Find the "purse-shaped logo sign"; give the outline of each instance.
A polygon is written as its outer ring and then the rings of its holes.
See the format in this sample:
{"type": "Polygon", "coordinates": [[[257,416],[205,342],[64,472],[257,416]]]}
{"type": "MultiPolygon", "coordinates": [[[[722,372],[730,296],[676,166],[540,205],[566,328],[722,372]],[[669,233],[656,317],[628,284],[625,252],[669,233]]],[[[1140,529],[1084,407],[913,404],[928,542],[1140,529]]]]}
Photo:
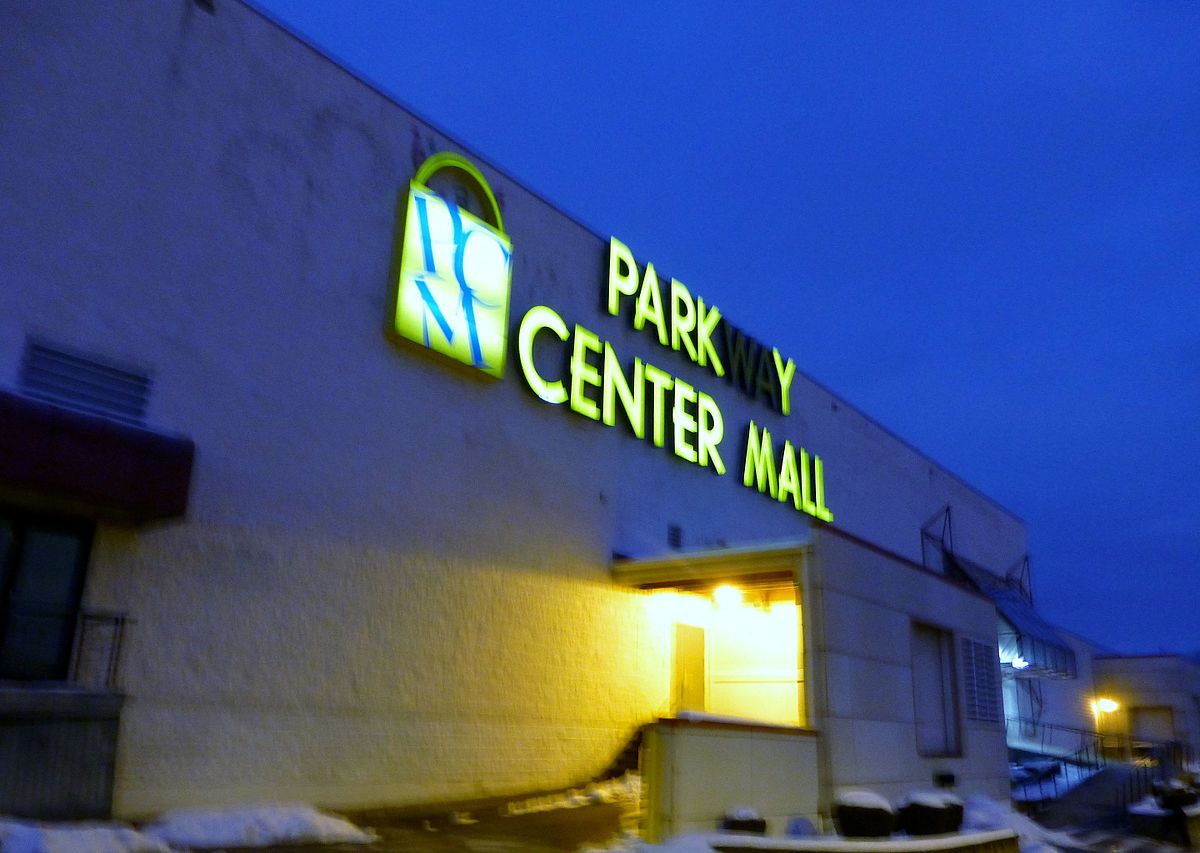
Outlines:
{"type": "Polygon", "coordinates": [[[396,297],[395,334],[498,378],[502,375],[505,361],[512,260],[512,246],[504,230],[497,202],[484,177],[474,165],[457,154],[442,152],[429,157],[417,172],[409,188],[396,297]],[[427,183],[434,173],[447,170],[473,190],[493,222],[486,222],[428,188],[427,183]]]}

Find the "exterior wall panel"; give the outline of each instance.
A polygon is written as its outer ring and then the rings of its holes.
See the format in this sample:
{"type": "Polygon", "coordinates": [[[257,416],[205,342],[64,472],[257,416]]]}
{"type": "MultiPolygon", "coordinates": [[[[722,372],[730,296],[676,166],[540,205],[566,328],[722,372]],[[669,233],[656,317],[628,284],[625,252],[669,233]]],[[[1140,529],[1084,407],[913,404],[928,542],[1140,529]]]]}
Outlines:
{"type": "Polygon", "coordinates": [[[932,787],[935,772],[954,772],[962,792],[1007,798],[1007,783],[995,770],[1006,765],[1005,733],[1002,723],[982,723],[965,718],[961,661],[955,656],[957,715],[961,747],[959,754],[940,757],[922,756],[918,749],[914,709],[911,643],[913,623],[933,626],[957,636],[985,637],[994,630],[995,611],[990,602],[931,573],[826,531],[816,537],[817,556],[812,583],[821,602],[822,624],[811,638],[824,665],[823,698],[818,698],[819,715],[814,724],[823,732],[829,754],[829,788],[866,785],[895,800],[912,790],[932,787]],[[863,640],[855,644],[849,626],[856,625],[863,640]],[[894,650],[881,660],[877,654],[881,646],[894,650]],[[839,645],[836,652],[831,649],[830,636],[839,645]]]}

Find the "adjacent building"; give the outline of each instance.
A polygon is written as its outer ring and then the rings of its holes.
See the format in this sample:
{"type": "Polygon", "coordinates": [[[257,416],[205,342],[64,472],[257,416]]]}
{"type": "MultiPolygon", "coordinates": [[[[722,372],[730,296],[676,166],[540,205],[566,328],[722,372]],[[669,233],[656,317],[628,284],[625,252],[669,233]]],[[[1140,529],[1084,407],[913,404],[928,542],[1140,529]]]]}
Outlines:
{"type": "Polygon", "coordinates": [[[1094,661],[1097,692],[1108,701],[1105,706],[1095,708],[1097,726],[1103,733],[1130,741],[1133,749],[1143,749],[1155,745],[1171,745],[1176,770],[1186,769],[1180,764],[1190,764],[1193,771],[1200,768],[1200,662],[1175,654],[1160,653],[1144,655],[1098,655],[1094,661]]]}

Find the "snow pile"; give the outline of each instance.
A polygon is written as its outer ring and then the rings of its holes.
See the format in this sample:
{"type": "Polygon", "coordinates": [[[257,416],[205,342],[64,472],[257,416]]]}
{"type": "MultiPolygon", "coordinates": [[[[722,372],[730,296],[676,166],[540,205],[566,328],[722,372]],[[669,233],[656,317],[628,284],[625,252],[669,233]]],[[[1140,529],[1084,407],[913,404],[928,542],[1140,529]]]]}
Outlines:
{"type": "Polygon", "coordinates": [[[943,808],[947,806],[959,806],[963,805],[962,799],[951,793],[942,791],[916,791],[907,793],[898,806],[917,805],[937,809],[943,808]]]}
{"type": "Polygon", "coordinates": [[[1153,795],[1147,795],[1140,801],[1132,805],[1128,809],[1128,813],[1146,816],[1154,816],[1159,817],[1166,816],[1170,813],[1159,806],[1153,795]]]}
{"type": "Polygon", "coordinates": [[[843,806],[867,809],[878,809],[893,813],[894,809],[890,802],[882,796],[872,791],[853,789],[839,791],[835,798],[835,804],[843,806]]]}
{"type": "Polygon", "coordinates": [[[1054,850],[1060,847],[1078,849],[1078,844],[1069,834],[1048,830],[1029,818],[985,796],[975,795],[968,797],[964,804],[964,818],[962,830],[966,832],[1010,829],[1018,834],[1021,853],[1040,853],[1054,850]]]}
{"type": "Polygon", "coordinates": [[[752,725],[756,727],[771,726],[771,723],[764,723],[761,719],[723,714],[693,711],[680,711],[675,715],[677,719],[698,722],[722,723],[736,725],[752,725]]]}
{"type": "Polygon", "coordinates": [[[5,853],[169,853],[169,846],[158,840],[124,825],[91,823],[58,825],[0,819],[0,849],[5,853]]]}
{"type": "Polygon", "coordinates": [[[222,809],[181,809],[166,812],[144,830],[147,835],[176,847],[215,848],[226,847],[256,847],[287,843],[372,843],[378,839],[374,834],[361,830],[344,819],[324,814],[306,805],[278,805],[222,809]]]}

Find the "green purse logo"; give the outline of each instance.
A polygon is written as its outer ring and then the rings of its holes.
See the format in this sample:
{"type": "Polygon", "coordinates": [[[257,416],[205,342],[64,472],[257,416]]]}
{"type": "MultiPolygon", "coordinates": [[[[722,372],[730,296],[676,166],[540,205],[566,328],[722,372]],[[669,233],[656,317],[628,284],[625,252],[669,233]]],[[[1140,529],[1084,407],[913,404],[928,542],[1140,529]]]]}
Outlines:
{"type": "Polygon", "coordinates": [[[433,155],[421,165],[410,185],[397,286],[394,325],[395,334],[498,378],[502,376],[505,360],[513,246],[504,232],[498,204],[486,180],[474,165],[456,153],[444,152],[433,155]],[[474,190],[493,222],[486,222],[429,189],[427,183],[435,173],[448,170],[474,190]]]}

